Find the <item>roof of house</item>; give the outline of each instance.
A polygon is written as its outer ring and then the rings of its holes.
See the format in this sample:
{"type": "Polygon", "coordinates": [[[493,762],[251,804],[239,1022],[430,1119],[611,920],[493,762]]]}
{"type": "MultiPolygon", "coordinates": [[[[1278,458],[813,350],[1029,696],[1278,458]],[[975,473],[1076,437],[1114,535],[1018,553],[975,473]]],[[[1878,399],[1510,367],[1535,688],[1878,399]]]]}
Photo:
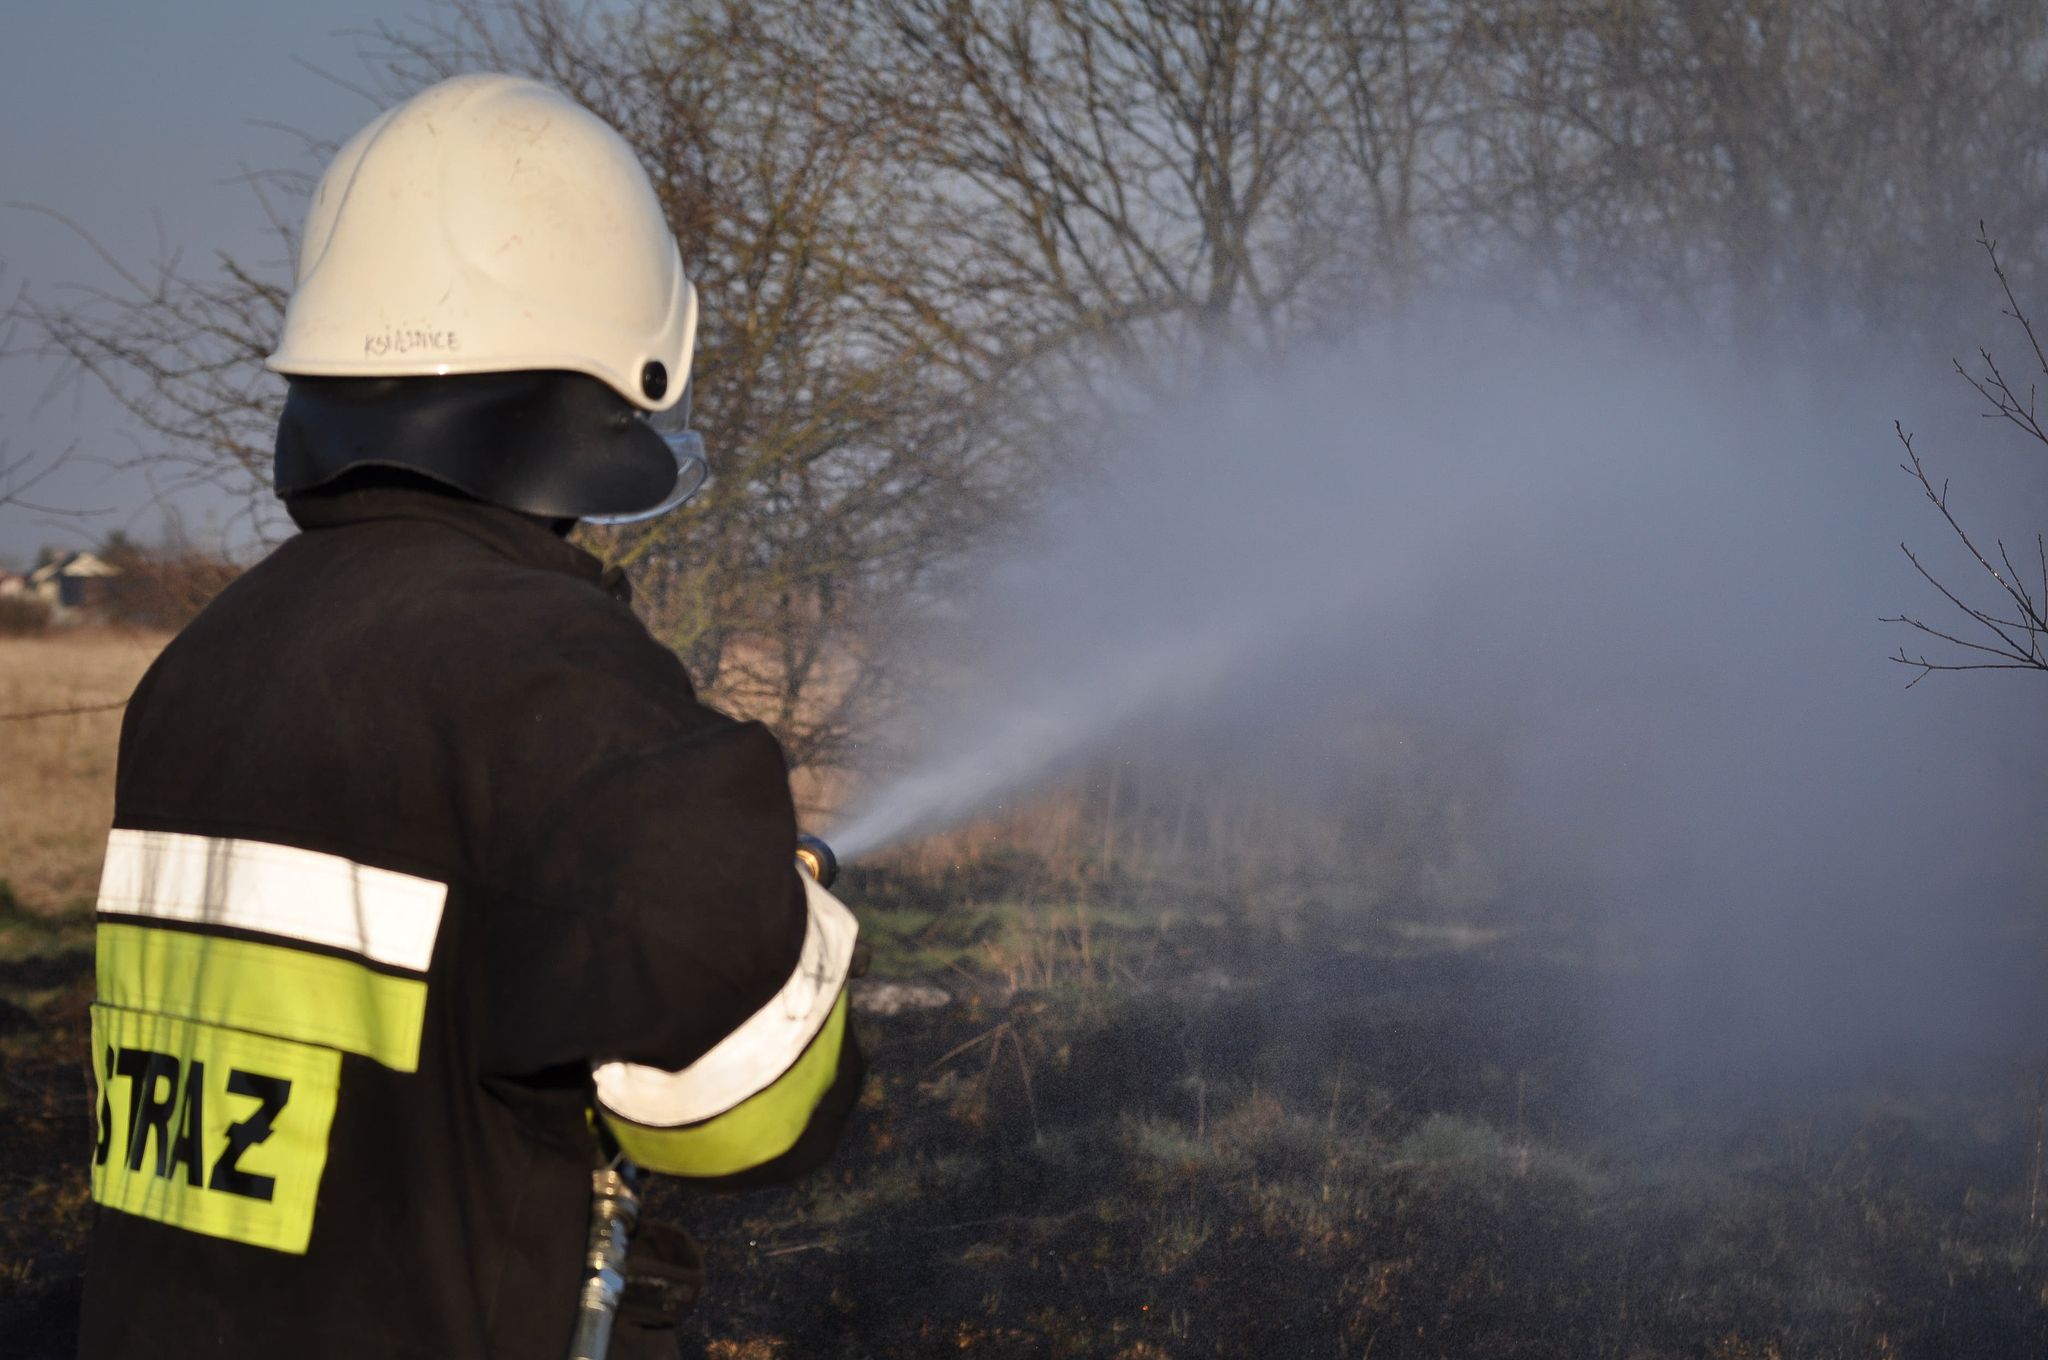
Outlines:
{"type": "Polygon", "coordinates": [[[73,552],[32,570],[27,579],[33,584],[39,584],[58,577],[106,578],[121,575],[120,569],[109,564],[92,552],[83,550],[73,552]]]}

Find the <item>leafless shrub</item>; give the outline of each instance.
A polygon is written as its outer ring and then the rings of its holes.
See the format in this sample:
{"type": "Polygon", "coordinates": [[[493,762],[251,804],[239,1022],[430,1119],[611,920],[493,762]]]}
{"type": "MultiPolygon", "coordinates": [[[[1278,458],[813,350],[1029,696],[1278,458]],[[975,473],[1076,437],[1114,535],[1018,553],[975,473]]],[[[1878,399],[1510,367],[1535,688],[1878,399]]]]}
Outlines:
{"type": "Polygon", "coordinates": [[[37,636],[47,632],[52,622],[53,612],[48,604],[39,598],[26,595],[0,596],[0,636],[37,636]]]}
{"type": "MultiPolygon", "coordinates": [[[[2022,553],[2017,563],[2002,538],[1984,547],[1951,508],[1948,479],[1936,484],[1902,424],[1894,426],[1907,460],[1902,466],[1983,576],[1971,578],[1975,585],[1944,582],[1907,543],[1899,545],[1917,572],[1952,607],[1947,622],[1937,625],[1915,616],[1893,616],[1882,621],[1903,625],[1954,649],[1938,659],[1901,647],[1891,660],[1918,670],[1909,687],[1935,671],[2006,669],[2048,670],[2048,539],[2037,532],[2033,556],[2022,553]]],[[[2048,445],[2048,433],[2038,416],[2036,385],[2026,381],[2017,389],[1987,347],[1978,349],[1980,369],[1974,373],[1958,361],[1954,369],[1987,403],[1986,417],[2008,423],[2037,444],[2048,445]]],[[[2011,319],[2025,338],[2031,364],[2048,376],[2048,358],[2000,260],[1996,243],[1980,226],[1979,240],[2005,297],[2003,315],[2011,319]]]]}
{"type": "Polygon", "coordinates": [[[118,534],[98,554],[121,574],[111,579],[99,611],[110,622],[133,628],[175,630],[188,622],[244,569],[240,564],[196,544],[174,532],[159,545],[145,546],[118,534]]]}

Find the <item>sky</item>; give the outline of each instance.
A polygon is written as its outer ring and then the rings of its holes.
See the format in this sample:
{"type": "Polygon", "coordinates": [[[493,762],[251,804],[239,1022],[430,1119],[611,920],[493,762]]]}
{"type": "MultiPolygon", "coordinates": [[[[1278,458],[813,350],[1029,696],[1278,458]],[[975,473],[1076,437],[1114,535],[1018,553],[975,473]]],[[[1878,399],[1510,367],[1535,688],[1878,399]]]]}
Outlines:
{"type": "MultiPolygon", "coordinates": [[[[309,69],[364,84],[363,39],[376,24],[418,24],[436,12],[427,0],[357,0],[352,4],[201,0],[180,4],[70,0],[4,0],[0,78],[0,294],[11,300],[24,286],[42,298],[59,299],[67,286],[105,284],[112,275],[73,231],[34,208],[68,216],[121,260],[145,265],[172,251],[198,262],[217,249],[267,262],[279,255],[251,191],[237,182],[247,171],[307,166],[301,133],[329,141],[343,137],[376,111],[369,98],[309,69]]],[[[97,393],[75,385],[53,389],[49,366],[0,362],[0,450],[13,457],[74,451],[64,471],[34,488],[37,501],[99,513],[60,518],[19,507],[0,507],[0,566],[24,567],[42,545],[85,546],[117,528],[152,537],[162,526],[143,479],[105,466],[145,450],[133,425],[97,393]]],[[[201,532],[222,519],[220,507],[195,498],[180,507],[186,522],[201,532]]]]}

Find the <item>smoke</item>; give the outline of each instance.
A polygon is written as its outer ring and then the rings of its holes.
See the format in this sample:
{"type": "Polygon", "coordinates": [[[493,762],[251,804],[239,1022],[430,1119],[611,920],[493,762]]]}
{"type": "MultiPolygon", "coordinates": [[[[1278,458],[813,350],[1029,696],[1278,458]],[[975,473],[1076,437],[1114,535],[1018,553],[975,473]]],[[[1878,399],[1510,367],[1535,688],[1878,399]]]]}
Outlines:
{"type": "Polygon", "coordinates": [[[2031,545],[2044,482],[2006,433],[1971,419],[1967,391],[1928,356],[1843,355],[1799,367],[1469,313],[1361,337],[1284,372],[1246,371],[1207,385],[1121,443],[1116,458],[1061,493],[971,575],[974,582],[918,640],[947,682],[908,711],[906,767],[857,796],[831,838],[849,858],[955,823],[1056,776],[1143,729],[1205,755],[1313,751],[1327,724],[1364,711],[1495,747],[1479,785],[1491,855],[1523,911],[1589,913],[1626,927],[1630,951],[1661,979],[1627,1023],[1661,1051],[1944,1052],[2031,1020],[2035,956],[2013,941],[2039,923],[2048,683],[2024,672],[1934,676],[1922,684],[1885,657],[1910,636],[1879,619],[1903,611],[1939,620],[1945,607],[1898,552],[1902,538],[1960,583],[1969,567],[1901,472],[1889,422],[1904,417],[1957,480],[1956,504],[1985,534],[2031,545]]]}

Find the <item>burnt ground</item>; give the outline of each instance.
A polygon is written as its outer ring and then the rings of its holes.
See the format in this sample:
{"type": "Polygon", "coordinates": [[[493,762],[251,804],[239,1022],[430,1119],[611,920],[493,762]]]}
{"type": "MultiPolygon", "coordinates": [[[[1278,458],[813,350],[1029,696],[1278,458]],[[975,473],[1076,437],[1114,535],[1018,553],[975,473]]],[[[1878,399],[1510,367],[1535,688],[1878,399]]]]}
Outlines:
{"type": "MultiPolygon", "coordinates": [[[[2048,1208],[2040,1182],[2040,1067],[1986,1052],[1891,1069],[1880,1063],[1755,1081],[1739,1069],[1678,1081],[1643,1073],[1599,1004],[1613,980],[1525,939],[1450,951],[1300,929],[1261,935],[1237,923],[967,906],[924,915],[895,907],[876,915],[881,970],[916,973],[953,993],[948,1006],[860,1022],[875,1072],[860,1116],[831,1171],[797,1187],[721,1198],[657,1185],[649,1211],[691,1230],[705,1246],[711,1287],[683,1330],[683,1353],[735,1358],[932,1355],[1162,1357],[1712,1357],[2037,1357],[2048,1353],[2048,1208]]],[[[76,951],[0,967],[0,1192],[0,1354],[64,1354],[75,1311],[89,1126],[82,1028],[90,962],[76,951]]]]}
{"type": "Polygon", "coordinates": [[[86,1160],[93,1137],[87,1012],[92,990],[92,958],[88,951],[65,944],[38,956],[0,961],[0,1207],[0,1355],[68,1355],[76,1314],[87,1214],[86,1160]]]}

